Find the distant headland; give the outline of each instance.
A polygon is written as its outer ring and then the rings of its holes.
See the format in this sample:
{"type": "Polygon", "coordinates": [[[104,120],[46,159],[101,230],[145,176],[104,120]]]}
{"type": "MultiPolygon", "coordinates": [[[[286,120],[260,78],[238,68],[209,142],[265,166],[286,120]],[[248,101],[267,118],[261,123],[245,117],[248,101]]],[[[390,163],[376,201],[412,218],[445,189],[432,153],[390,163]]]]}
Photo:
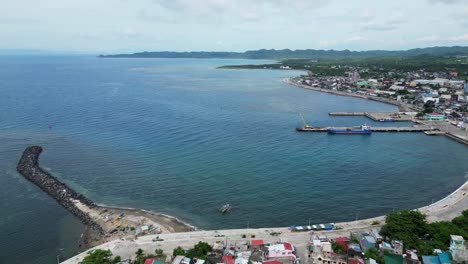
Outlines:
{"type": "Polygon", "coordinates": [[[309,49],[297,50],[283,49],[279,50],[271,49],[265,49],[253,50],[242,52],[197,51],[185,52],[161,51],[147,51],[130,54],[99,55],[98,57],[105,58],[197,58],[242,59],[274,59],[278,60],[291,59],[332,59],[355,58],[363,58],[387,56],[401,57],[416,56],[443,56],[468,55],[468,47],[456,46],[451,47],[431,47],[402,50],[377,50],[361,51],[339,50],[321,50],[309,49]]]}

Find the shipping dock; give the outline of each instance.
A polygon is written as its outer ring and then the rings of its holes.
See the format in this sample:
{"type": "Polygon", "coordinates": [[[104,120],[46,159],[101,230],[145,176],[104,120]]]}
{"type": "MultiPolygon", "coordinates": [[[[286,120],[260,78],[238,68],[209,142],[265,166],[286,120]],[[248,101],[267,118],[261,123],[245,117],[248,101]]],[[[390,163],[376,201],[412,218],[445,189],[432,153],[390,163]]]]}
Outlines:
{"type": "Polygon", "coordinates": [[[331,116],[364,116],[374,121],[385,122],[410,122],[414,120],[414,116],[412,115],[408,115],[404,113],[392,112],[329,112],[330,117],[331,116]]]}
{"type": "MultiPolygon", "coordinates": [[[[421,126],[422,127],[373,127],[371,128],[372,132],[418,132],[435,131],[439,131],[438,129],[429,127],[425,127],[421,126]]],[[[302,132],[329,132],[329,130],[344,130],[342,131],[359,129],[362,127],[358,126],[356,127],[300,127],[296,128],[297,131],[302,132]]]]}

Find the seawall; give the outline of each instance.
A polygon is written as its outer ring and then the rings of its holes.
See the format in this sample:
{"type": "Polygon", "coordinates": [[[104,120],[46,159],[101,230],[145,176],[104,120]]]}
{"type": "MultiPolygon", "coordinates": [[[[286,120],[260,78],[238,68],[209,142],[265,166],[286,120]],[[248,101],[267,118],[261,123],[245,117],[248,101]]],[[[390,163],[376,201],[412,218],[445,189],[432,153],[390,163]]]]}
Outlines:
{"type": "Polygon", "coordinates": [[[98,207],[95,203],[81,194],[78,193],[63,183],[39,166],[39,157],[42,152],[42,147],[38,146],[30,146],[25,149],[17,166],[17,171],[29,181],[33,183],[55,200],[62,206],[76,217],[85,225],[93,229],[102,235],[106,233],[101,226],[91,219],[89,215],[77,208],[73,201],[77,200],[91,208],[98,207]]]}

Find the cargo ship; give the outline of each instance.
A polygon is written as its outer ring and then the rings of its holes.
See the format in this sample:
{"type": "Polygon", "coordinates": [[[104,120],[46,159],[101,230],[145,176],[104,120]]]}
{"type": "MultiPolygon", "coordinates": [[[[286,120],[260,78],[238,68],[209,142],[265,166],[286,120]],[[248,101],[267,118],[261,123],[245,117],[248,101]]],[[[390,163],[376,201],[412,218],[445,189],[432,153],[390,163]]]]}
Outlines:
{"type": "Polygon", "coordinates": [[[331,128],[326,131],[330,134],[371,134],[372,132],[372,131],[370,127],[371,126],[363,125],[358,129],[349,128],[345,129],[340,129],[331,128]]]}

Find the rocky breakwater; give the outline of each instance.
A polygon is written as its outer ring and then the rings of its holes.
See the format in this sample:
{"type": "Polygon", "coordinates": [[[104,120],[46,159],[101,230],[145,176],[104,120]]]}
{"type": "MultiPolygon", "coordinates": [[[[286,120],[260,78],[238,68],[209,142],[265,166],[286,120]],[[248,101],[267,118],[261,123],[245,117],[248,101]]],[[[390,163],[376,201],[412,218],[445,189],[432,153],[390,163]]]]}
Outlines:
{"type": "Polygon", "coordinates": [[[38,161],[43,148],[39,146],[30,146],[25,149],[17,166],[17,171],[28,180],[36,185],[54,199],[61,205],[79,219],[85,225],[101,235],[105,234],[104,229],[98,224],[86,213],[80,210],[73,202],[77,200],[90,208],[96,208],[97,206],[93,201],[78,193],[41,168],[38,161]]]}

